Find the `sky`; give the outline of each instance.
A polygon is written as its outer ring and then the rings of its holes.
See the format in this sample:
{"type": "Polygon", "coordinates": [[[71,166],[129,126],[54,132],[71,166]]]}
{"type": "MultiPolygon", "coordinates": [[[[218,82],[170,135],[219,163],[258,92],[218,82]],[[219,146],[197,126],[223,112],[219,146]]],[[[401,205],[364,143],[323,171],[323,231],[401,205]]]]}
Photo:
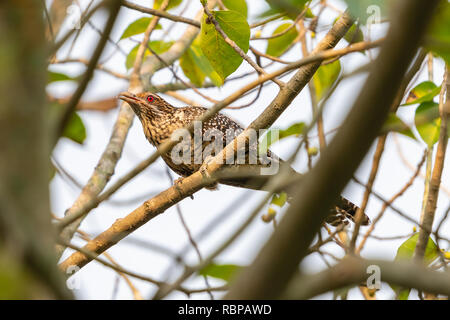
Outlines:
{"type": "MultiPolygon", "coordinates": [[[[186,263],[193,266],[199,261],[191,245],[174,206],[146,224],[108,251],[123,268],[163,281],[173,281],[181,274],[182,268],[174,266],[173,256],[183,252],[186,263]]],[[[180,209],[192,235],[197,242],[203,258],[213,252],[247,218],[251,211],[266,194],[262,191],[251,191],[221,185],[218,191],[202,190],[194,194],[194,199],[188,198],[180,202],[180,209]]],[[[168,177],[164,162],[160,159],[117,192],[111,199],[92,211],[82,223],[81,229],[93,237],[106,229],[117,219],[125,216],[147,199],[171,186],[173,181],[168,177]]],[[[60,139],[52,156],[82,186],[88,181],[109,139],[118,112],[118,108],[107,112],[79,111],[87,130],[87,138],[82,146],[64,138],[60,139]]],[[[422,157],[425,144],[403,136],[389,134],[374,189],[386,199],[400,190],[414,173],[407,163],[415,167],[422,157]]],[[[132,293],[122,278],[118,279],[115,272],[95,262],[91,262],[71,278],[79,284],[74,292],[79,299],[133,299],[132,293]]],[[[244,233],[216,259],[216,263],[249,265],[273,232],[274,225],[263,223],[260,217],[268,211],[266,206],[244,233]]],[[[334,131],[344,120],[364,82],[366,75],[360,74],[342,81],[325,106],[324,121],[328,143],[332,139],[334,131]]],[[[122,155],[110,184],[127,172],[156,150],[145,140],[140,123],[136,118],[128,135],[122,155]]],[[[52,211],[60,218],[73,203],[81,191],[75,183],[56,174],[50,185],[52,211]]],[[[114,96],[127,88],[127,82],[113,77],[97,70],[82,99],[88,101],[114,96]]],[[[312,117],[309,93],[306,87],[275,123],[275,127],[283,128],[300,121],[309,123],[312,117]]],[[[222,111],[246,126],[258,116],[278,93],[277,85],[269,84],[262,92],[258,100],[249,108],[222,111]]],[[[125,75],[125,56],[137,42],[125,39],[116,44],[108,43],[100,60],[106,66],[125,75]]],[[[376,228],[374,234],[383,237],[407,235],[413,231],[413,224],[389,209],[376,228]]],[[[419,220],[424,184],[423,179],[419,177],[404,195],[394,205],[415,220],[419,220]]],[[[399,245],[407,238],[383,241],[370,238],[361,254],[365,258],[394,259],[399,245]]],[[[69,57],[89,59],[100,35],[87,24],[69,57]]],[[[122,7],[110,38],[116,43],[128,24],[145,15],[122,7]]],[[[448,156],[442,178],[443,189],[440,193],[435,221],[439,222],[449,204],[450,176],[448,156]]],[[[354,53],[341,58],[344,75],[370,61],[370,54],[354,53]]],[[[248,80],[235,80],[221,88],[200,90],[215,99],[224,98],[244,85],[248,80]]],[[[320,40],[336,18],[336,12],[326,8],[319,22],[319,32],[310,47],[320,40]]],[[[298,138],[290,137],[274,145],[271,150],[286,159],[294,151],[298,138]]],[[[48,85],[48,92],[57,97],[65,97],[75,90],[76,82],[61,82],[48,85]]],[[[311,254],[300,265],[307,272],[314,273],[324,269],[326,265],[318,254],[311,254]]],[[[361,203],[364,191],[362,187],[351,181],[342,194],[357,204],[361,203]]],[[[51,70],[75,76],[82,74],[85,65],[74,63],[52,66],[51,70]]],[[[354,176],[367,182],[374,150],[373,146],[354,176]]],[[[130,278],[144,298],[150,298],[156,291],[156,287],[143,281],[130,278]]],[[[266,9],[264,1],[248,1],[250,23],[266,9]]],[[[158,71],[152,80],[154,84],[170,83],[175,80],[169,70],[158,71]]],[[[381,202],[372,196],[365,212],[373,219],[381,209],[381,202]]],[[[408,125],[414,123],[414,107],[401,107],[398,114],[408,125]]],[[[444,63],[435,59],[433,80],[439,85],[442,80],[444,63]]],[[[181,36],[187,26],[178,23],[164,40],[176,40],[181,36]]],[[[300,58],[301,46],[297,44],[282,58],[291,62],[300,58]]],[[[293,165],[298,172],[307,172],[306,155],[304,151],[293,165]]],[[[381,38],[386,30],[386,24],[372,26],[371,40],[381,38]]],[[[200,2],[193,0],[184,16],[193,18],[200,7],[200,2]]],[[[385,283],[377,294],[377,298],[393,298],[393,292],[385,283]]],[[[105,20],[105,14],[101,12],[93,16],[92,24],[101,30],[105,20]]],[[[337,257],[343,257],[344,253],[336,244],[329,244],[324,249],[337,257]]],[[[197,288],[205,286],[202,277],[195,277],[186,282],[186,286],[197,288]]],[[[182,93],[205,106],[212,105],[193,92],[182,93]]],[[[245,61],[232,76],[252,71],[245,61]]],[[[271,24],[263,30],[263,35],[270,35],[281,22],[271,24]]],[[[260,51],[265,51],[266,41],[252,41],[253,45],[260,51]]],[[[353,288],[348,297],[354,299],[363,299],[358,290],[353,288]]],[[[442,226],[443,236],[450,238],[449,221],[442,226]]],[[[167,299],[186,299],[185,294],[174,292],[167,299]]],[[[164,99],[179,107],[184,104],[163,94],[164,99]]],[[[342,1],[328,1],[341,10],[346,8],[342,1]]],[[[57,58],[66,58],[69,46],[65,45],[57,58]]],[[[189,0],[184,0],[181,6],[170,11],[174,14],[178,14],[189,0]]],[[[425,68],[416,83],[429,79],[425,68]]],[[[312,146],[319,146],[315,129],[311,139],[312,146]]],[[[164,31],[158,30],[152,34],[152,40],[159,39],[164,31]]],[[[240,100],[235,104],[243,104],[253,99],[253,94],[240,100]]],[[[221,280],[209,278],[211,286],[224,284],[221,280]]],[[[153,1],[132,1],[150,8],[153,1]]],[[[62,34],[72,26],[68,18],[64,24],[62,34]]],[[[164,30],[170,25],[170,21],[160,19],[164,30]]],[[[207,294],[195,294],[193,298],[208,299],[207,294]]],[[[286,209],[286,205],[277,215],[278,222],[286,209]]],[[[73,243],[81,246],[85,242],[76,238],[73,243]]],[[[81,7],[85,8],[89,1],[79,0],[81,7]]],[[[329,263],[334,263],[332,256],[325,256],[329,263]]],[[[448,250],[448,243],[441,241],[443,248],[448,250]]],[[[330,293],[316,298],[332,298],[330,293]]],[[[343,47],[347,44],[342,40],[337,47],[343,47]]],[[[220,298],[223,293],[214,293],[215,298],[220,298]]],[[[67,249],[63,259],[73,251],[67,249]]],[[[134,40],[140,40],[142,36],[134,36],[134,40]]],[[[281,79],[287,81],[292,74],[281,79]]],[[[376,57],[376,49],[371,54],[376,57]]]]}

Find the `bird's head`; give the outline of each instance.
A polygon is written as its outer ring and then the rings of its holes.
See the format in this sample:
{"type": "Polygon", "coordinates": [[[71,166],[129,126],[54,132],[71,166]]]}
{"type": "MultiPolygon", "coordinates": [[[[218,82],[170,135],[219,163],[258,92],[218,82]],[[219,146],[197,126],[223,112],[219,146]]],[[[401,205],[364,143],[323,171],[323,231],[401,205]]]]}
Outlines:
{"type": "Polygon", "coordinates": [[[164,114],[171,111],[174,107],[169,104],[162,98],[156,94],[148,92],[146,92],[135,94],[128,92],[121,92],[118,96],[118,98],[128,103],[139,118],[145,115],[152,117],[164,114]]]}

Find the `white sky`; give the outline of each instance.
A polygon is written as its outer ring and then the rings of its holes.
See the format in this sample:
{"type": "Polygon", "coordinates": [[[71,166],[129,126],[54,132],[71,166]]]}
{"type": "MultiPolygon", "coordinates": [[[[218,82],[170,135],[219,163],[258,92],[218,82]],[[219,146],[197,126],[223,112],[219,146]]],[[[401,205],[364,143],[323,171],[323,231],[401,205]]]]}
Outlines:
{"type": "MultiPolygon", "coordinates": [[[[166,269],[174,263],[171,258],[152,249],[156,244],[178,254],[188,243],[187,237],[174,206],[148,223],[108,251],[123,267],[159,280],[173,281],[180,275],[181,268],[171,269],[168,279],[166,269]]],[[[225,212],[225,221],[215,226],[212,233],[197,243],[204,258],[222,243],[248,215],[265,193],[258,191],[249,191],[221,185],[218,191],[202,190],[194,195],[194,200],[187,198],[180,203],[184,217],[194,237],[212,220],[225,212]],[[227,210],[237,200],[243,203],[232,210],[227,210]]],[[[104,203],[90,213],[80,228],[93,236],[106,229],[117,219],[125,216],[156,192],[162,191],[171,185],[165,171],[165,164],[160,159],[113,196],[111,201],[104,203]],[[131,203],[124,201],[143,196],[131,203]]],[[[79,112],[87,129],[87,139],[82,146],[66,139],[60,139],[53,156],[83,185],[87,182],[102,153],[109,138],[118,109],[105,113],[89,111],[79,112]]],[[[260,216],[265,213],[266,208],[232,246],[217,258],[217,263],[249,264],[273,231],[273,225],[262,223],[260,216]]],[[[400,159],[393,137],[389,135],[374,189],[387,199],[401,189],[413,173],[400,159]]],[[[77,297],[84,299],[111,299],[116,281],[116,273],[92,261],[75,276],[81,287],[75,291],[77,297]]],[[[326,132],[336,128],[345,117],[364,81],[364,75],[344,80],[328,102],[324,115],[326,132]]],[[[135,119],[111,183],[155,151],[145,139],[139,122],[135,119]]],[[[127,82],[97,71],[82,99],[89,100],[110,97],[127,88],[127,82]]],[[[51,203],[54,214],[60,216],[72,205],[81,190],[57,175],[51,183],[51,203]]],[[[312,120],[308,89],[304,89],[274,125],[284,129],[295,122],[312,120]]],[[[224,112],[246,126],[258,116],[278,92],[277,87],[272,84],[264,88],[258,101],[248,108],[240,110],[228,110],[224,112]]],[[[384,217],[377,226],[374,234],[380,236],[406,235],[412,232],[413,224],[388,209],[384,217]]],[[[423,190],[423,179],[418,178],[410,189],[394,205],[414,219],[419,220],[423,190]]],[[[399,245],[405,240],[381,241],[370,239],[362,252],[362,257],[393,259],[399,245]]],[[[97,43],[98,35],[90,26],[86,26],[71,54],[72,58],[89,58],[97,43]]],[[[424,144],[402,136],[397,136],[406,159],[415,166],[421,158],[424,144]]],[[[125,73],[125,57],[109,42],[100,61],[104,61],[116,52],[104,65],[118,72],[125,73]]],[[[122,7],[111,37],[116,42],[128,24],[145,15],[122,7]]],[[[206,94],[218,99],[225,97],[245,84],[246,80],[238,80],[219,89],[201,90],[206,94]]],[[[369,61],[368,55],[354,53],[341,59],[344,72],[348,72],[369,61]]],[[[76,87],[76,83],[62,82],[48,86],[49,93],[59,97],[69,95],[76,87]]],[[[317,253],[307,257],[301,265],[309,272],[321,271],[325,265],[317,253]]],[[[296,144],[296,138],[289,138],[271,148],[282,157],[288,157],[296,144]]],[[[351,181],[343,194],[357,204],[361,204],[363,189],[351,181]]],[[[52,70],[79,76],[85,67],[79,63],[53,66],[52,70]]],[[[441,190],[435,222],[436,226],[449,204],[449,194],[441,190]]],[[[362,181],[367,181],[374,147],[355,175],[362,181]]],[[[265,1],[248,1],[250,22],[265,9],[265,1]]],[[[336,17],[336,13],[327,8],[319,22],[319,30],[327,30],[336,17]]],[[[150,298],[157,288],[145,282],[131,278],[144,297],[150,298]]],[[[132,299],[132,293],[120,277],[116,299],[132,299]]],[[[413,124],[415,106],[400,108],[399,114],[406,123],[413,124]]],[[[172,82],[173,78],[169,71],[160,71],[152,78],[155,84],[172,82]]],[[[373,220],[382,204],[372,196],[366,212],[373,220]]],[[[434,81],[439,85],[442,80],[443,62],[435,60],[434,81]]],[[[450,189],[450,163],[447,156],[442,182],[446,189],[450,189]]],[[[164,41],[177,39],[187,26],[179,23],[164,41]]],[[[290,61],[299,59],[300,45],[296,45],[283,59],[290,61]]],[[[192,18],[200,7],[199,1],[194,0],[184,15],[192,18]]],[[[393,292],[384,283],[382,290],[377,293],[378,298],[392,298],[393,292]]],[[[199,260],[189,244],[186,263],[196,264],[199,260]]],[[[91,21],[101,30],[106,16],[99,12],[91,21]]],[[[344,253],[336,244],[326,246],[327,251],[341,258],[344,253]]],[[[118,45],[127,53],[136,43],[129,40],[121,40],[118,45]]],[[[185,284],[192,287],[204,287],[203,278],[197,277],[185,284]]],[[[380,38],[385,28],[379,25],[372,28],[372,39],[380,38]]],[[[306,172],[306,154],[294,166],[299,171],[306,172]]],[[[182,92],[187,96],[207,106],[211,105],[194,93],[182,92]]],[[[281,22],[270,23],[263,33],[269,35],[281,22]]],[[[261,51],[265,50],[266,41],[255,41],[251,44],[261,51]]],[[[233,75],[241,74],[252,69],[243,63],[233,75]]],[[[450,238],[448,220],[442,228],[444,237],[450,238]]],[[[353,289],[348,298],[361,299],[360,291],[353,289]]],[[[168,298],[185,299],[185,294],[173,293],[168,298]]],[[[152,41],[160,38],[163,30],[153,32],[152,41]]],[[[170,11],[176,15],[188,1],[184,0],[182,5],[170,11]]],[[[183,106],[180,102],[164,95],[174,106],[183,106]]],[[[133,1],[150,8],[152,1],[133,1]]],[[[341,9],[346,7],[339,1],[329,1],[341,9]]],[[[221,280],[209,279],[212,285],[223,285],[221,280]]],[[[254,98],[250,95],[235,104],[242,104],[254,98]]],[[[198,299],[209,298],[205,293],[191,296],[198,299]]],[[[428,80],[425,69],[418,81],[428,80]]],[[[68,45],[58,57],[65,59],[68,45]]],[[[166,29],[170,21],[162,19],[161,24],[166,29]]],[[[79,0],[83,9],[89,0],[79,0]]],[[[315,44],[324,35],[323,31],[314,40],[315,44]]],[[[313,138],[311,145],[318,146],[318,140],[313,138]]],[[[448,250],[448,243],[442,241],[441,245],[448,250]]],[[[66,20],[64,32],[71,25],[66,20]]],[[[82,245],[83,241],[75,240],[76,245],[82,245]]],[[[214,293],[217,299],[223,293],[214,293]]],[[[338,47],[347,45],[343,40],[338,47]]],[[[331,298],[330,293],[321,298],[331,298]]],[[[287,81],[291,75],[282,79],[287,81]]]]}

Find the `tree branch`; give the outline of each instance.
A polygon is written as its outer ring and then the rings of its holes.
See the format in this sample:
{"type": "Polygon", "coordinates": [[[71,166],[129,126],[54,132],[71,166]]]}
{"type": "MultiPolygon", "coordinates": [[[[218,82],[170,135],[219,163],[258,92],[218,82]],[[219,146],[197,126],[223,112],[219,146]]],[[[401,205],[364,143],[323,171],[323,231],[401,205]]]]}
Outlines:
{"type": "MultiPolygon", "coordinates": [[[[418,46],[432,13],[439,1],[408,0],[397,2],[396,13],[381,51],[373,65],[369,76],[344,124],[322,155],[316,166],[304,177],[294,201],[271,237],[251,265],[242,272],[231,287],[225,298],[232,299],[264,299],[277,298],[284,290],[293,274],[297,270],[299,263],[306,254],[310,244],[323,221],[329,213],[330,208],[364,157],[384,123],[405,72],[418,46]]],[[[274,109],[279,110],[277,104],[274,109]]]]}
{"type": "Polygon", "coordinates": [[[450,276],[441,272],[431,271],[410,262],[391,262],[379,260],[365,260],[353,257],[348,257],[338,264],[322,272],[312,275],[299,275],[294,277],[281,297],[287,299],[308,299],[327,292],[347,286],[356,285],[367,280],[369,275],[367,271],[368,266],[374,265],[379,267],[381,272],[381,279],[385,282],[407,288],[415,288],[431,293],[450,295],[450,276]]]}
{"type": "Polygon", "coordinates": [[[79,101],[85,90],[92,76],[97,65],[99,59],[107,42],[110,33],[112,29],[121,6],[121,0],[113,0],[110,5],[110,11],[107,23],[106,23],[103,34],[99,41],[97,46],[90,60],[86,70],[75,92],[71,97],[66,107],[63,115],[57,128],[54,139],[54,146],[63,133],[73,114],[79,101]]]}
{"type": "Polygon", "coordinates": [[[180,22],[188,24],[193,26],[199,29],[201,25],[199,21],[186,18],[179,16],[173,15],[162,10],[158,10],[144,7],[130,2],[128,1],[123,1],[123,6],[133,10],[135,10],[155,16],[168,19],[176,22],[180,22]]]}
{"type": "Polygon", "coordinates": [[[444,105],[444,92],[442,92],[439,109],[441,121],[440,129],[440,133],[435,161],[430,183],[428,197],[425,205],[423,218],[421,222],[424,227],[420,229],[419,236],[414,255],[416,260],[420,261],[423,259],[434,219],[439,192],[447,145],[448,143],[448,133],[447,128],[450,109],[450,83],[449,66],[447,66],[445,77],[445,83],[443,83],[442,90],[446,90],[446,101],[444,105]]]}
{"type": "MultiPolygon", "coordinates": [[[[87,250],[100,254],[138,228],[168,208],[199,190],[205,185],[212,183],[210,179],[204,177],[199,171],[182,180],[183,182],[164,191],[147,201],[124,218],[116,221],[111,227],[103,232],[85,246],[87,250]]],[[[293,99],[308,82],[322,61],[323,55],[317,61],[301,67],[265,111],[260,117],[253,122],[250,129],[268,128],[276,119],[288,106],[293,99]]],[[[331,48],[343,37],[352,24],[352,19],[347,15],[343,15],[319,44],[314,53],[331,48]]],[[[84,266],[92,259],[77,251],[60,264],[61,269],[65,269],[71,265],[84,266]]],[[[201,117],[201,121],[205,120],[241,96],[242,89],[217,104],[201,117]]],[[[157,153],[148,160],[154,161],[158,156],[171,148],[175,142],[167,141],[160,146],[157,153]]],[[[228,155],[234,153],[234,143],[231,143],[222,151],[228,155]]],[[[213,165],[208,168],[211,175],[221,167],[218,165],[213,165]]],[[[238,139],[245,138],[245,134],[241,134],[238,139]]],[[[68,221],[63,219],[62,226],[68,221]]],[[[257,81],[263,81],[263,75],[257,81]]],[[[220,153],[217,158],[223,157],[220,153]]]]}

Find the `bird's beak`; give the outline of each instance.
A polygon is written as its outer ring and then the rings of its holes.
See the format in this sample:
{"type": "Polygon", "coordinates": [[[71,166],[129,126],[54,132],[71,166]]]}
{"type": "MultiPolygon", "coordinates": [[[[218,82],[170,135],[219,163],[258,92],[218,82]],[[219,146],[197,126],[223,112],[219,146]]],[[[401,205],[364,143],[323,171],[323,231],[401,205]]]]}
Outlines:
{"type": "Polygon", "coordinates": [[[130,104],[130,105],[135,104],[139,102],[140,102],[139,98],[138,98],[133,94],[129,92],[121,92],[118,96],[118,98],[130,104]]]}

